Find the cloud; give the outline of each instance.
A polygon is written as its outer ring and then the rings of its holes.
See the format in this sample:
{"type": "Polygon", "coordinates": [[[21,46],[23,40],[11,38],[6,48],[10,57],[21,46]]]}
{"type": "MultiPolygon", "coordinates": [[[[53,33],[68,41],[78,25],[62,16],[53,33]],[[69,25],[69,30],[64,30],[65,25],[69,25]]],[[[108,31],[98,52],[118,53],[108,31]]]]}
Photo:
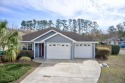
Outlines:
{"type": "Polygon", "coordinates": [[[0,7],[0,12],[9,12],[13,13],[14,11],[9,9],[5,7],[0,7]]]}
{"type": "MultiPolygon", "coordinates": [[[[24,0],[2,0],[1,3],[3,5],[9,7],[14,7],[20,10],[23,10],[28,11],[28,9],[41,11],[46,12],[53,16],[59,16],[65,18],[81,18],[91,20],[97,21],[100,26],[108,26],[112,25],[117,24],[120,22],[124,21],[125,15],[125,0],[24,0]]],[[[5,11],[13,12],[13,10],[0,7],[0,10],[5,11]]]]}

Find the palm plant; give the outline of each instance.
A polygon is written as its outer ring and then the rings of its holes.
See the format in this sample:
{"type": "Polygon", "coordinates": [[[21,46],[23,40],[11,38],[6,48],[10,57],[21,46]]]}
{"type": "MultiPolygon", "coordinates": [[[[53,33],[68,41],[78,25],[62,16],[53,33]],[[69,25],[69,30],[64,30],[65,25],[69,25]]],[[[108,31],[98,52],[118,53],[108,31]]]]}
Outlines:
{"type": "Polygon", "coordinates": [[[0,45],[3,49],[4,52],[6,50],[4,50],[6,46],[7,48],[6,52],[4,56],[6,56],[6,60],[9,61],[13,61],[13,63],[16,59],[16,56],[18,52],[18,47],[19,49],[20,43],[19,42],[21,38],[20,37],[18,32],[17,31],[13,32],[7,29],[6,28],[7,23],[6,23],[2,21],[1,23],[0,21],[0,36],[1,34],[0,39],[0,45]]]}
{"type": "Polygon", "coordinates": [[[19,34],[16,30],[16,32],[12,32],[10,36],[8,38],[8,42],[7,43],[8,49],[6,53],[7,58],[8,56],[8,61],[15,61],[17,56],[17,54],[19,49],[20,43],[19,44],[20,38],[19,34]]]}
{"type": "Polygon", "coordinates": [[[5,39],[6,32],[5,29],[6,31],[7,21],[0,21],[0,47],[4,48],[3,49],[4,52],[5,45],[5,41],[6,37],[5,39]]]}

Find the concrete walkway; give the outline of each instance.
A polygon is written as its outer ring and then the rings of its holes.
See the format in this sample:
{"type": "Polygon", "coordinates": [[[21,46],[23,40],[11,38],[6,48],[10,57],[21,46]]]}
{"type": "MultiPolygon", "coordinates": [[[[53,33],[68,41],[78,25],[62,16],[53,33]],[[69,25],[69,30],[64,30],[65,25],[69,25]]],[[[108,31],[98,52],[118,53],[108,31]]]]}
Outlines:
{"type": "Polygon", "coordinates": [[[100,75],[101,69],[99,63],[95,60],[81,60],[77,59],[75,60],[50,60],[44,61],[44,63],[42,64],[34,71],[24,79],[21,83],[97,83],[98,80],[100,75]]]}

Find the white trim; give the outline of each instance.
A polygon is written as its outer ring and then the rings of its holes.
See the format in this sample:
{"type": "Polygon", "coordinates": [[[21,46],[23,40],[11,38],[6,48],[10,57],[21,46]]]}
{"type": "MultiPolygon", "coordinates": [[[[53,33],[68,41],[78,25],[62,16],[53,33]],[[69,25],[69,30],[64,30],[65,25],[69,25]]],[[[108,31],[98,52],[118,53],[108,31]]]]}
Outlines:
{"type": "Polygon", "coordinates": [[[39,49],[40,51],[39,47],[39,43],[38,46],[38,58],[39,56],[39,49]]]}
{"type": "Polygon", "coordinates": [[[94,53],[94,57],[92,58],[95,58],[95,44],[93,42],[93,46],[94,48],[93,49],[94,53]]]}
{"type": "Polygon", "coordinates": [[[41,57],[43,56],[42,53],[42,48],[43,50],[42,46],[42,42],[41,44],[41,57]]]}
{"type": "Polygon", "coordinates": [[[45,45],[45,41],[44,43],[44,55],[43,56],[45,60],[46,58],[45,49],[46,51],[45,45]]]}
{"type": "Polygon", "coordinates": [[[76,41],[78,42],[74,42],[77,43],[99,43],[96,41],[76,41]]]}
{"type": "Polygon", "coordinates": [[[23,43],[24,42],[32,42],[30,41],[18,41],[23,43]]]}
{"type": "Polygon", "coordinates": [[[56,31],[52,29],[53,30],[50,30],[39,36],[31,40],[32,41],[33,41],[43,36],[52,31],[56,32],[56,31]]]}
{"type": "Polygon", "coordinates": [[[35,57],[35,41],[34,43],[34,59],[35,57]]]}
{"type": "Polygon", "coordinates": [[[74,42],[77,42],[68,37],[62,34],[57,32],[57,33],[54,34],[48,37],[41,41],[39,42],[44,42],[46,40],[59,34],[60,35],[74,42]]]}
{"type": "Polygon", "coordinates": [[[32,51],[33,49],[33,42],[32,44],[32,51]]]}
{"type": "Polygon", "coordinates": [[[39,41],[41,42],[34,42],[37,43],[45,43],[43,42],[39,41]]]}

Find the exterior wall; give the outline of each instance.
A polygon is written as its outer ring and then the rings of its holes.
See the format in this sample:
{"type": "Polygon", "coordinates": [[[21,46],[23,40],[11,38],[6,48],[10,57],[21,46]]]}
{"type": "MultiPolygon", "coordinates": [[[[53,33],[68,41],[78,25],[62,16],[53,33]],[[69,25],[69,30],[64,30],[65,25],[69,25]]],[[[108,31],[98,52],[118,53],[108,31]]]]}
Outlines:
{"type": "Polygon", "coordinates": [[[110,45],[119,45],[118,41],[111,41],[107,43],[110,45]]]}
{"type": "Polygon", "coordinates": [[[59,35],[57,35],[46,40],[45,43],[49,42],[60,43],[72,43],[72,41],[58,34],[59,35]]]}
{"type": "Polygon", "coordinates": [[[45,58],[46,60],[47,52],[47,45],[46,44],[49,43],[70,43],[71,45],[71,60],[73,57],[73,53],[74,55],[73,50],[73,46],[74,46],[72,41],[58,34],[58,35],[55,36],[51,38],[46,40],[45,42],[45,58]]]}
{"type": "Polygon", "coordinates": [[[48,37],[56,33],[53,31],[52,31],[39,38],[35,40],[35,42],[39,42],[48,37]]]}

